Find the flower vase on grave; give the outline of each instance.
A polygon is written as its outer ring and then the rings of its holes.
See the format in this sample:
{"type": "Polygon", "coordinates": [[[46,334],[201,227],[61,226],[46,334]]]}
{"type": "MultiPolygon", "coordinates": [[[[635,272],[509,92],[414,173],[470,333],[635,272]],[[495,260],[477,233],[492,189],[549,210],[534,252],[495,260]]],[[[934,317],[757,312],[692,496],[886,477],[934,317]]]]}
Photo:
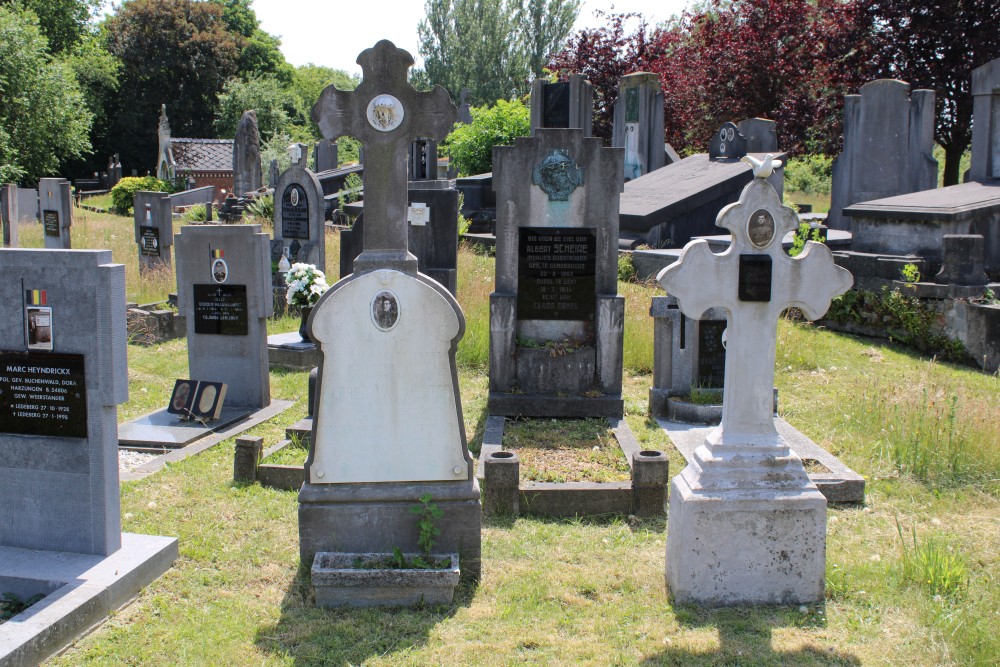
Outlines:
{"type": "Polygon", "coordinates": [[[301,319],[299,331],[300,336],[304,342],[312,342],[310,337],[309,337],[307,324],[309,316],[313,310],[313,306],[302,306],[300,310],[301,319]]]}

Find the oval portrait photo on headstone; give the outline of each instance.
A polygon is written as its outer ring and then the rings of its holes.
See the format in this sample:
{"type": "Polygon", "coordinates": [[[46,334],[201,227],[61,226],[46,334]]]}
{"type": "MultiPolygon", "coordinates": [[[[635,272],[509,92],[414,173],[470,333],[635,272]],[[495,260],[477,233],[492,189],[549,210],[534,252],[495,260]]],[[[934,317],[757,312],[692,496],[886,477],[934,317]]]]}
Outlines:
{"type": "Polygon", "coordinates": [[[775,222],[771,213],[764,209],[758,209],[752,215],[747,226],[747,234],[750,241],[754,246],[761,249],[766,247],[773,241],[775,234],[775,222]]]}
{"type": "Polygon", "coordinates": [[[377,293],[372,300],[371,305],[371,310],[373,322],[380,330],[385,331],[391,330],[396,324],[399,318],[399,307],[398,300],[395,294],[386,290],[382,290],[377,293]]]}
{"type": "Polygon", "coordinates": [[[225,283],[228,277],[228,266],[226,262],[223,258],[217,258],[213,260],[211,268],[212,276],[215,283],[225,283]]]}

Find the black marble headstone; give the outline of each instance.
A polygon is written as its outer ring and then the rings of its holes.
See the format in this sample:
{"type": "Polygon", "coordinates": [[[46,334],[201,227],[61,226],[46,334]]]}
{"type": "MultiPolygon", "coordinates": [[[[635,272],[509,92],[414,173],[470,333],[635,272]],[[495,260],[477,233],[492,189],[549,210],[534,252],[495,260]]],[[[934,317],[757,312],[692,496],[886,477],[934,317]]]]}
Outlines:
{"type": "Polygon", "coordinates": [[[248,335],[248,312],[247,289],[245,285],[229,285],[193,284],[194,309],[193,307],[195,334],[248,335]]]}
{"type": "Polygon", "coordinates": [[[0,432],[11,434],[83,438],[87,437],[87,410],[84,356],[67,354],[0,352],[0,432]]]}
{"type": "Polygon", "coordinates": [[[748,151],[746,138],[740,133],[738,128],[733,122],[726,122],[713,136],[709,145],[709,159],[724,158],[740,158],[746,155],[748,151]]]}
{"type": "Polygon", "coordinates": [[[543,126],[549,128],[569,128],[570,85],[567,81],[547,84],[544,88],[543,126]]]}
{"type": "Polygon", "coordinates": [[[596,234],[594,229],[572,228],[541,228],[521,227],[519,237],[517,319],[593,321],[596,307],[596,234]]]}
{"type": "Polygon", "coordinates": [[[726,351],[722,343],[722,335],[727,326],[727,322],[723,320],[703,320],[698,323],[699,338],[697,372],[697,382],[699,387],[706,387],[717,388],[724,386],[726,351]]]}

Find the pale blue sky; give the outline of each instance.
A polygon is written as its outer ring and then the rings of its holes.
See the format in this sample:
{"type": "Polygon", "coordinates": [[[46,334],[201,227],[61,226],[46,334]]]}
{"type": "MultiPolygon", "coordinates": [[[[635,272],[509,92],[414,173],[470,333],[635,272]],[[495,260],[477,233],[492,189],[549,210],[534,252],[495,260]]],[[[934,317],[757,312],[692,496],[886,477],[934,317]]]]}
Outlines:
{"type": "MultiPolygon", "coordinates": [[[[264,30],[281,37],[283,54],[290,63],[297,66],[310,62],[360,74],[360,68],[354,63],[359,53],[384,38],[409,51],[419,63],[417,26],[424,13],[424,0],[254,0],[253,6],[264,30]]],[[[650,24],[662,21],[679,12],[688,4],[687,0],[584,0],[576,28],[596,27],[604,23],[593,17],[594,10],[641,13],[650,24]]]]}

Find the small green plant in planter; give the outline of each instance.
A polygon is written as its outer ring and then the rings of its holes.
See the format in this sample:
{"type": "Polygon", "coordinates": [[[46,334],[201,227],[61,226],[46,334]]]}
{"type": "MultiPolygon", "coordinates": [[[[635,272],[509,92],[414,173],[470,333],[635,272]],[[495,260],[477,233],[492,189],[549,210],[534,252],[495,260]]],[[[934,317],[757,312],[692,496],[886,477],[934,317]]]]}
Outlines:
{"type": "Polygon", "coordinates": [[[917,266],[913,263],[909,263],[900,268],[900,274],[903,281],[907,283],[914,284],[920,282],[921,274],[917,266]]]}
{"type": "Polygon", "coordinates": [[[691,403],[698,405],[717,405],[722,403],[722,389],[710,388],[692,385],[688,398],[691,403]]]}

